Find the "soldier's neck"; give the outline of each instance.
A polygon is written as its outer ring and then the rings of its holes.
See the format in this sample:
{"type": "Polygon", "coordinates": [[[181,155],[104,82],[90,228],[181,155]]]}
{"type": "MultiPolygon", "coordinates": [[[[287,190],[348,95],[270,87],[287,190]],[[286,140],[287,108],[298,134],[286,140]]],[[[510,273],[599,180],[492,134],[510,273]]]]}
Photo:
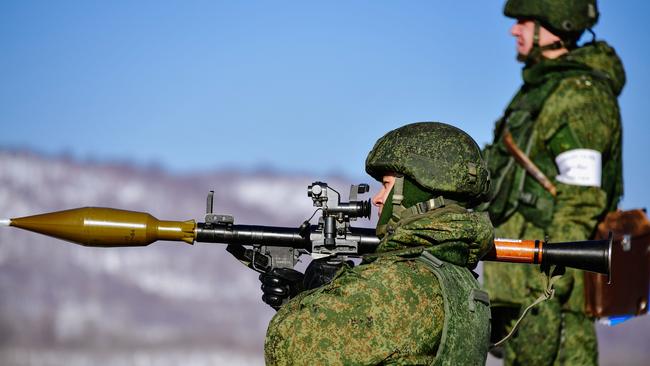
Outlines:
{"type": "Polygon", "coordinates": [[[544,57],[548,59],[555,59],[569,52],[567,48],[559,48],[561,49],[551,50],[547,50],[542,53],[543,57],[544,57]]]}

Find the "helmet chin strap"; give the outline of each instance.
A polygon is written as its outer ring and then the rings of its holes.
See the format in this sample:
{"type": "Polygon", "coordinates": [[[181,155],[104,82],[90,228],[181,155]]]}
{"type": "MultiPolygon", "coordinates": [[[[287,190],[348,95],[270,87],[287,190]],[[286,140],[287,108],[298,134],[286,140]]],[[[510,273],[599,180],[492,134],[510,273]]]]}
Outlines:
{"type": "Polygon", "coordinates": [[[396,222],[400,220],[402,212],[406,209],[402,204],[404,197],[403,193],[404,183],[404,176],[396,176],[395,181],[393,188],[392,205],[392,217],[394,220],[396,222]]]}
{"type": "Polygon", "coordinates": [[[424,214],[428,212],[451,204],[464,205],[457,201],[445,198],[442,195],[424,200],[413,204],[409,207],[404,207],[404,186],[405,180],[404,176],[396,176],[395,182],[391,191],[390,208],[390,213],[386,212],[382,214],[376,230],[377,236],[383,239],[386,235],[390,235],[395,230],[396,226],[401,220],[414,216],[424,214]],[[382,219],[385,219],[383,214],[390,215],[386,223],[382,223],[382,219]]]}
{"type": "Polygon", "coordinates": [[[458,202],[450,199],[447,199],[442,196],[435,197],[415,204],[408,208],[403,205],[403,201],[404,197],[403,193],[404,187],[404,176],[397,176],[393,187],[392,208],[392,213],[391,217],[394,222],[399,222],[402,218],[410,217],[415,215],[422,214],[437,208],[443,207],[449,204],[459,204],[458,202]]]}
{"type": "Polygon", "coordinates": [[[535,19],[534,24],[533,44],[531,49],[528,54],[522,57],[519,57],[519,61],[524,61],[527,65],[536,64],[544,58],[543,53],[548,50],[555,50],[560,49],[565,47],[563,40],[558,40],[552,43],[547,45],[541,46],[539,42],[540,36],[540,31],[541,25],[539,21],[535,19]]]}

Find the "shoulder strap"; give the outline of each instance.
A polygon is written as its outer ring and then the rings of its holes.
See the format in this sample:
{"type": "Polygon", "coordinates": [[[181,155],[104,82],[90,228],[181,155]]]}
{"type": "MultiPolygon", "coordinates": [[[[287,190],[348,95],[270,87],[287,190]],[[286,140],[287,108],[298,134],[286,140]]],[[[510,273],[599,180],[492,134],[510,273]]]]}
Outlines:
{"type": "Polygon", "coordinates": [[[477,282],[469,269],[444,262],[425,250],[417,260],[426,265],[437,278],[442,292],[444,303],[445,319],[441,338],[433,365],[438,366],[445,365],[481,365],[485,363],[489,343],[490,323],[489,295],[484,291],[480,290],[477,282]]]}
{"type": "Polygon", "coordinates": [[[549,192],[554,198],[557,194],[557,190],[554,184],[546,176],[528,157],[515,143],[509,131],[506,130],[503,135],[503,142],[507,150],[519,165],[523,168],[549,192]]]}

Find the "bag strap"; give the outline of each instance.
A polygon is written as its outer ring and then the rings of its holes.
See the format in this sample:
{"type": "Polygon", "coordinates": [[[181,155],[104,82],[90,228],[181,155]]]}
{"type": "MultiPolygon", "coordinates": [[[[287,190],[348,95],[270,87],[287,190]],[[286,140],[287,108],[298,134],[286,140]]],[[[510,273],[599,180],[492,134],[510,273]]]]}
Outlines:
{"type": "Polygon", "coordinates": [[[510,132],[506,129],[503,135],[503,142],[506,148],[520,166],[524,169],[554,197],[557,195],[557,189],[553,183],[550,180],[530,159],[516,144],[510,132]]]}

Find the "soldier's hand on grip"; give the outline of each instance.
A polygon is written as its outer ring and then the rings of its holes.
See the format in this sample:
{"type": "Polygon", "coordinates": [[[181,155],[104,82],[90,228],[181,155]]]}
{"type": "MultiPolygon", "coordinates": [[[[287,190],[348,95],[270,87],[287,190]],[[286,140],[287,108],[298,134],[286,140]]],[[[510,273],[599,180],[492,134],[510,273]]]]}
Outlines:
{"type": "Polygon", "coordinates": [[[288,268],[276,268],[268,272],[260,274],[259,278],[262,283],[261,288],[263,292],[262,300],[273,308],[277,310],[291,298],[303,291],[303,282],[304,276],[301,272],[288,268]]]}

